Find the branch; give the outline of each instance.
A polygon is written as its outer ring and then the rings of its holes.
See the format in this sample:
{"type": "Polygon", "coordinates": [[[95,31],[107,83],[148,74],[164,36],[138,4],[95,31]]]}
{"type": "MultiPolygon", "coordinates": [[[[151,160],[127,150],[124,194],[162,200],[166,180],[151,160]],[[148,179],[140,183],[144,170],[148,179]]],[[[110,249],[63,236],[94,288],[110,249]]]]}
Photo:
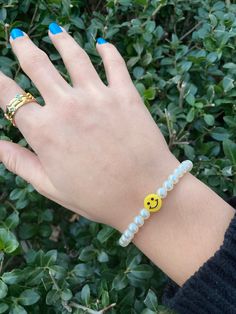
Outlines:
{"type": "Polygon", "coordinates": [[[200,22],[199,22],[191,29],[180,38],[180,42],[181,41],[187,37],[189,35],[203,23],[201,20],[200,22]]]}

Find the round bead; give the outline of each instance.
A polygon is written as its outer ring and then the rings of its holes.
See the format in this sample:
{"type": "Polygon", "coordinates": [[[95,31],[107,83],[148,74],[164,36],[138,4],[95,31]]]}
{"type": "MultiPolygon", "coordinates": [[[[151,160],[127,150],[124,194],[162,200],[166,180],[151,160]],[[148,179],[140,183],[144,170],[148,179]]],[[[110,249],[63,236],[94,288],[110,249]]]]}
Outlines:
{"type": "Polygon", "coordinates": [[[171,174],[168,179],[169,180],[173,182],[175,184],[179,181],[178,177],[176,175],[172,174],[171,174]]]}
{"type": "Polygon", "coordinates": [[[162,201],[159,195],[153,193],[146,196],[144,200],[144,208],[151,212],[155,212],[159,210],[160,209],[162,205],[162,201]]]}
{"type": "Polygon", "coordinates": [[[157,190],[157,194],[162,198],[165,198],[167,195],[167,190],[163,187],[162,187],[157,190]]]}
{"type": "Polygon", "coordinates": [[[175,175],[179,178],[183,176],[183,173],[179,167],[175,169],[173,173],[175,175]]]}
{"type": "Polygon", "coordinates": [[[125,247],[130,243],[128,241],[124,241],[122,238],[122,236],[119,240],[119,244],[123,247],[125,247]]]}
{"type": "Polygon", "coordinates": [[[164,188],[168,191],[169,191],[173,189],[173,182],[169,180],[166,180],[163,185],[164,188]]]}
{"type": "Polygon", "coordinates": [[[123,235],[127,240],[131,240],[132,239],[134,235],[133,232],[128,229],[124,231],[126,232],[123,233],[123,235]]]}
{"type": "Polygon", "coordinates": [[[134,218],[134,222],[139,226],[142,226],[144,224],[144,220],[142,216],[139,215],[134,218]]]}
{"type": "Polygon", "coordinates": [[[187,170],[187,171],[191,171],[193,167],[193,165],[192,161],[188,160],[185,160],[183,163],[185,166],[187,170]]]}
{"type": "Polygon", "coordinates": [[[140,216],[144,218],[145,219],[149,218],[150,214],[150,212],[145,208],[143,208],[140,212],[140,216]]]}
{"type": "Polygon", "coordinates": [[[138,232],[138,228],[139,229],[136,223],[130,223],[128,227],[128,231],[129,230],[134,233],[138,232]]]}
{"type": "Polygon", "coordinates": [[[187,171],[187,169],[186,164],[182,163],[179,167],[180,170],[184,173],[188,172],[187,171]]]}

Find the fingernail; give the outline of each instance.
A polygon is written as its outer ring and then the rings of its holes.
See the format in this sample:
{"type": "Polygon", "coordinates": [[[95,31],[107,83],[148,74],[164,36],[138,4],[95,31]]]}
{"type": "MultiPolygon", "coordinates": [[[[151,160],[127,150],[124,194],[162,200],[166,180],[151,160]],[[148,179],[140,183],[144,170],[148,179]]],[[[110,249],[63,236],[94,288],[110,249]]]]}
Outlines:
{"type": "Polygon", "coordinates": [[[53,22],[49,25],[49,29],[51,33],[55,35],[56,34],[63,32],[62,28],[61,28],[57,23],[53,22]]]}
{"type": "Polygon", "coordinates": [[[13,40],[17,39],[16,38],[24,36],[24,35],[23,31],[18,28],[15,28],[11,30],[10,34],[13,40]]]}
{"type": "Polygon", "coordinates": [[[97,39],[97,43],[100,44],[104,44],[108,42],[104,39],[100,37],[100,38],[97,39]]]}

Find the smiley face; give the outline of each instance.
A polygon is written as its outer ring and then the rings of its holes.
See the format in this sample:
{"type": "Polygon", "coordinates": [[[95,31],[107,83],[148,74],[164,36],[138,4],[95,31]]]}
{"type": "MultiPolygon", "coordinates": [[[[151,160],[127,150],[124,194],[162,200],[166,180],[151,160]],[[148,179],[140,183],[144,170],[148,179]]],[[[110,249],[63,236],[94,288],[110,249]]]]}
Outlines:
{"type": "Polygon", "coordinates": [[[146,196],[144,200],[144,207],[150,211],[151,212],[155,212],[159,210],[161,208],[162,204],[162,199],[156,194],[150,194],[146,196]]]}

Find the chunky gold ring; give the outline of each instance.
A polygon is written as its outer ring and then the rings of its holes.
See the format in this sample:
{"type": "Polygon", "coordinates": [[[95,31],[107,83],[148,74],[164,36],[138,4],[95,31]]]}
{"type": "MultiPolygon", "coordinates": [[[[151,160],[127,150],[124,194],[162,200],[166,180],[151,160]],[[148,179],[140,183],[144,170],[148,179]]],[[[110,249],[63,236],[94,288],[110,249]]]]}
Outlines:
{"type": "Polygon", "coordinates": [[[16,125],[14,120],[14,116],[17,110],[22,106],[28,103],[32,102],[36,102],[36,99],[29,93],[25,93],[23,94],[17,94],[9,103],[6,107],[6,111],[4,115],[15,127],[16,125]]]}

